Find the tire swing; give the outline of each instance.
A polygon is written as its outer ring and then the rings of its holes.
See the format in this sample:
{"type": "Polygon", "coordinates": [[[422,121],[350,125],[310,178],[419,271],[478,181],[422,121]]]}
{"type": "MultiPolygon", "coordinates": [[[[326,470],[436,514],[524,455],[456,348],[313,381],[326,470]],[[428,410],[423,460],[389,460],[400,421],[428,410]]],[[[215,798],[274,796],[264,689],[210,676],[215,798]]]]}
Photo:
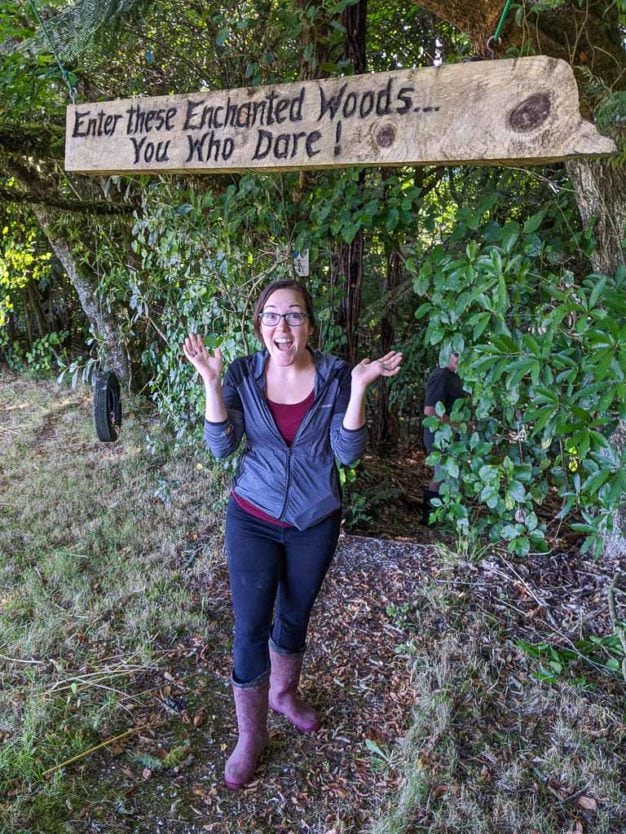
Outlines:
{"type": "Polygon", "coordinates": [[[95,428],[98,439],[103,442],[113,442],[117,440],[121,428],[122,420],[121,394],[119,382],[115,373],[111,371],[97,373],[94,385],[93,396],[93,415],[95,428]]]}

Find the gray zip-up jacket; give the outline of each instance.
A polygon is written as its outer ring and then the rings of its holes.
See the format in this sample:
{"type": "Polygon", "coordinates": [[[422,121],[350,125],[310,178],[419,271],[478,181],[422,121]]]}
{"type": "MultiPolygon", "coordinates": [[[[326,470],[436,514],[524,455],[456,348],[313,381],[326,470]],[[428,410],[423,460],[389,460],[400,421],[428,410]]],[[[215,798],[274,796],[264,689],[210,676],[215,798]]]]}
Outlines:
{"type": "Polygon", "coordinates": [[[363,454],[366,441],[366,428],[348,430],[343,427],[343,418],[349,401],[351,378],[348,362],[314,349],[313,354],[316,367],[314,403],[306,415],[291,446],[286,443],[278,430],[266,401],[264,369],[268,354],[264,351],[235,360],[224,375],[223,392],[228,418],[220,423],[205,422],[204,438],[212,453],[218,458],[226,457],[237,449],[245,432],[247,442],[233,484],[236,493],[273,517],[301,529],[308,528],[341,507],[341,493],[335,457],[344,465],[349,465],[363,454]]]}

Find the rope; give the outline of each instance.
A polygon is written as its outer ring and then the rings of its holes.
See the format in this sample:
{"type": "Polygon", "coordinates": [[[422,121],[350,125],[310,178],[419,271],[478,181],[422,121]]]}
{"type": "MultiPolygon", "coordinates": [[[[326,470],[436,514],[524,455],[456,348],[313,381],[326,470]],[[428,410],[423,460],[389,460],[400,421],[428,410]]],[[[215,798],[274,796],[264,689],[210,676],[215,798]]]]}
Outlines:
{"type": "Polygon", "coordinates": [[[29,0],[29,4],[33,13],[37,20],[50,46],[53,55],[61,73],[63,79],[68,89],[70,99],[72,104],[76,104],[76,88],[71,84],[69,76],[62,63],[52,40],[35,4],[35,0],[29,0]]]}
{"type": "Polygon", "coordinates": [[[512,0],[506,0],[500,18],[493,35],[486,41],[486,48],[491,59],[495,58],[495,53],[491,45],[500,41],[500,35],[510,8],[512,4],[512,0]]]}

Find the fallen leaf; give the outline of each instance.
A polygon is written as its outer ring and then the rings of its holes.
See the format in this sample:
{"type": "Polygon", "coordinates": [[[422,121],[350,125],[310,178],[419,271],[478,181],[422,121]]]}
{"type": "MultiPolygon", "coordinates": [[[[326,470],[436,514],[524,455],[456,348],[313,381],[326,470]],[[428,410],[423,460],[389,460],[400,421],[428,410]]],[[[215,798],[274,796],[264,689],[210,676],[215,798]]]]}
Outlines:
{"type": "Polygon", "coordinates": [[[597,810],[597,804],[596,800],[591,797],[585,796],[580,796],[578,799],[578,804],[583,808],[587,810],[593,811],[597,810]]]}

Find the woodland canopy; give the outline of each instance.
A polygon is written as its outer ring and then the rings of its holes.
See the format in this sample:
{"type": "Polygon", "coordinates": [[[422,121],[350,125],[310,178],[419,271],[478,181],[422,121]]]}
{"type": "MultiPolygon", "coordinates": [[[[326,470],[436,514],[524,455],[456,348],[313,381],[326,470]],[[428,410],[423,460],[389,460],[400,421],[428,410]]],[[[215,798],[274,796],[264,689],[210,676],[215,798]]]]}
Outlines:
{"type": "Polygon", "coordinates": [[[202,394],[180,356],[181,339],[190,329],[205,332],[210,346],[220,345],[229,359],[255,347],[249,312],[258,289],[269,280],[294,274],[293,252],[309,252],[310,274],[306,279],[320,311],[318,346],[354,361],[395,347],[406,352],[405,372],[391,385],[383,383],[371,399],[368,420],[372,448],[393,455],[400,448],[420,448],[423,383],[429,369],[455,351],[462,353],[462,373],[471,398],[457,413],[460,430],[441,429],[434,457],[447,472],[441,516],[463,534],[485,535],[520,555],[546,549],[546,524],[537,510],[555,497],[557,522],[570,524],[593,550],[622,548],[618,511],[626,485],[621,421],[626,417],[626,272],[623,247],[626,194],[623,142],[626,113],[624,45],[625,3],[594,0],[409,4],[383,0],[300,2],[257,0],[237,4],[155,1],[3,2],[0,23],[0,359],[14,370],[88,380],[98,366],[114,370],[125,385],[148,396],[180,442],[197,437],[202,394]],[[539,167],[348,168],[337,171],[202,176],[86,177],[69,174],[63,167],[64,117],[66,104],[205,91],[543,53],[569,61],[576,75],[583,115],[617,142],[619,153],[602,161],[581,159],[539,167]]]}

